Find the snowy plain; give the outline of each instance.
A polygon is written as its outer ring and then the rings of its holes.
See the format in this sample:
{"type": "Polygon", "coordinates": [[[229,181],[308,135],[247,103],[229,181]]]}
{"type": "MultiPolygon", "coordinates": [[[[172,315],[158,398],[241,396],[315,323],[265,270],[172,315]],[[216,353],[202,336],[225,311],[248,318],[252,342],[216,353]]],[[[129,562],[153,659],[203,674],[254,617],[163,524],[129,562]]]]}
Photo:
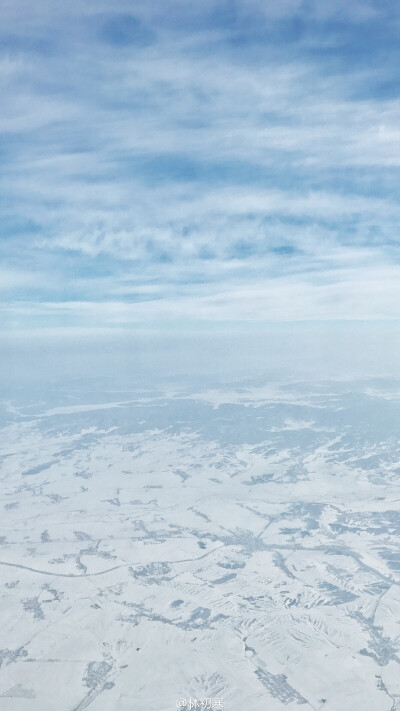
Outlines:
{"type": "Polygon", "coordinates": [[[115,388],[105,381],[86,386],[76,383],[49,392],[45,399],[22,395],[1,402],[0,585],[0,710],[10,711],[173,711],[179,699],[222,699],[225,711],[280,711],[300,708],[329,711],[393,711],[400,709],[400,384],[383,380],[334,381],[315,384],[252,382],[190,386],[172,380],[162,388],[115,388]]]}

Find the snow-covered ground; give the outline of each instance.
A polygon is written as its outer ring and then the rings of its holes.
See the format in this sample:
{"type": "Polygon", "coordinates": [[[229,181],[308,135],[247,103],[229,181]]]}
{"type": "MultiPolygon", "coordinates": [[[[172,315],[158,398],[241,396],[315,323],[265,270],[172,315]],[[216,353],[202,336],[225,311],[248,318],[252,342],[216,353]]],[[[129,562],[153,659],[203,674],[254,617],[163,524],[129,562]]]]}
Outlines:
{"type": "Polygon", "coordinates": [[[298,708],[331,711],[393,711],[400,708],[400,402],[398,386],[386,381],[324,383],[318,385],[265,383],[192,388],[169,385],[168,390],[114,392],[106,388],[54,390],[45,400],[5,401],[1,404],[0,581],[0,711],[174,711],[180,698],[201,708],[222,708],[227,711],[275,711],[298,708]]]}

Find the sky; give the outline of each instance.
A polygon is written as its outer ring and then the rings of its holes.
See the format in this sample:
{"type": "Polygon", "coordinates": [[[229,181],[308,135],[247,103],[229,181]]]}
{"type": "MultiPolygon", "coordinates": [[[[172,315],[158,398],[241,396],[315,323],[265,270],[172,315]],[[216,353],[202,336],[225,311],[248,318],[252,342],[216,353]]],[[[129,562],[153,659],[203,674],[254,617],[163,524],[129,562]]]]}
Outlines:
{"type": "Polygon", "coordinates": [[[2,105],[0,116],[0,337],[17,337],[28,343],[38,334],[82,334],[159,332],[167,334],[242,329],[243,333],[318,323],[323,331],[349,322],[366,323],[372,340],[378,338],[378,322],[396,330],[400,312],[399,168],[400,164],[400,5],[393,0],[202,0],[106,1],[3,0],[0,12],[0,73],[2,105]]]}

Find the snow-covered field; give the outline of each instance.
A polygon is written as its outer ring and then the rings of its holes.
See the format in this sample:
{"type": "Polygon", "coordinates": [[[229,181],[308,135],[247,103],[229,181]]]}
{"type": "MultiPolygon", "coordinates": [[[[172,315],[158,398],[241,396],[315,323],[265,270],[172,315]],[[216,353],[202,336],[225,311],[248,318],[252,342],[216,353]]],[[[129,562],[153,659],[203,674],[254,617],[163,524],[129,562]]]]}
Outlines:
{"type": "Polygon", "coordinates": [[[171,383],[164,391],[128,389],[120,393],[103,386],[52,391],[46,399],[7,400],[1,404],[0,585],[0,711],[174,711],[180,698],[198,708],[222,708],[226,711],[275,711],[298,708],[331,711],[393,711],[400,708],[400,389],[394,382],[363,381],[317,384],[251,384],[190,388],[171,383]]]}

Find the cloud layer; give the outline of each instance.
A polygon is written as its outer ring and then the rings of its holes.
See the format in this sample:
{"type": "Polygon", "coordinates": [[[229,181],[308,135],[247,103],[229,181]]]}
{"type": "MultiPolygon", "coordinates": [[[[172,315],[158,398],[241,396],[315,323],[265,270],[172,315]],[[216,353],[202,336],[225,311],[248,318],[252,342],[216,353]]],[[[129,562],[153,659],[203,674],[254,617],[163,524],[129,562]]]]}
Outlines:
{"type": "Polygon", "coordinates": [[[124,326],[140,323],[161,327],[169,322],[236,322],[399,318],[399,217],[398,187],[400,122],[397,69],[400,58],[398,3],[301,1],[271,2],[139,2],[87,2],[82,6],[65,2],[32,4],[19,0],[2,4],[0,79],[5,100],[0,120],[2,167],[1,273],[3,328],[124,326]]]}

